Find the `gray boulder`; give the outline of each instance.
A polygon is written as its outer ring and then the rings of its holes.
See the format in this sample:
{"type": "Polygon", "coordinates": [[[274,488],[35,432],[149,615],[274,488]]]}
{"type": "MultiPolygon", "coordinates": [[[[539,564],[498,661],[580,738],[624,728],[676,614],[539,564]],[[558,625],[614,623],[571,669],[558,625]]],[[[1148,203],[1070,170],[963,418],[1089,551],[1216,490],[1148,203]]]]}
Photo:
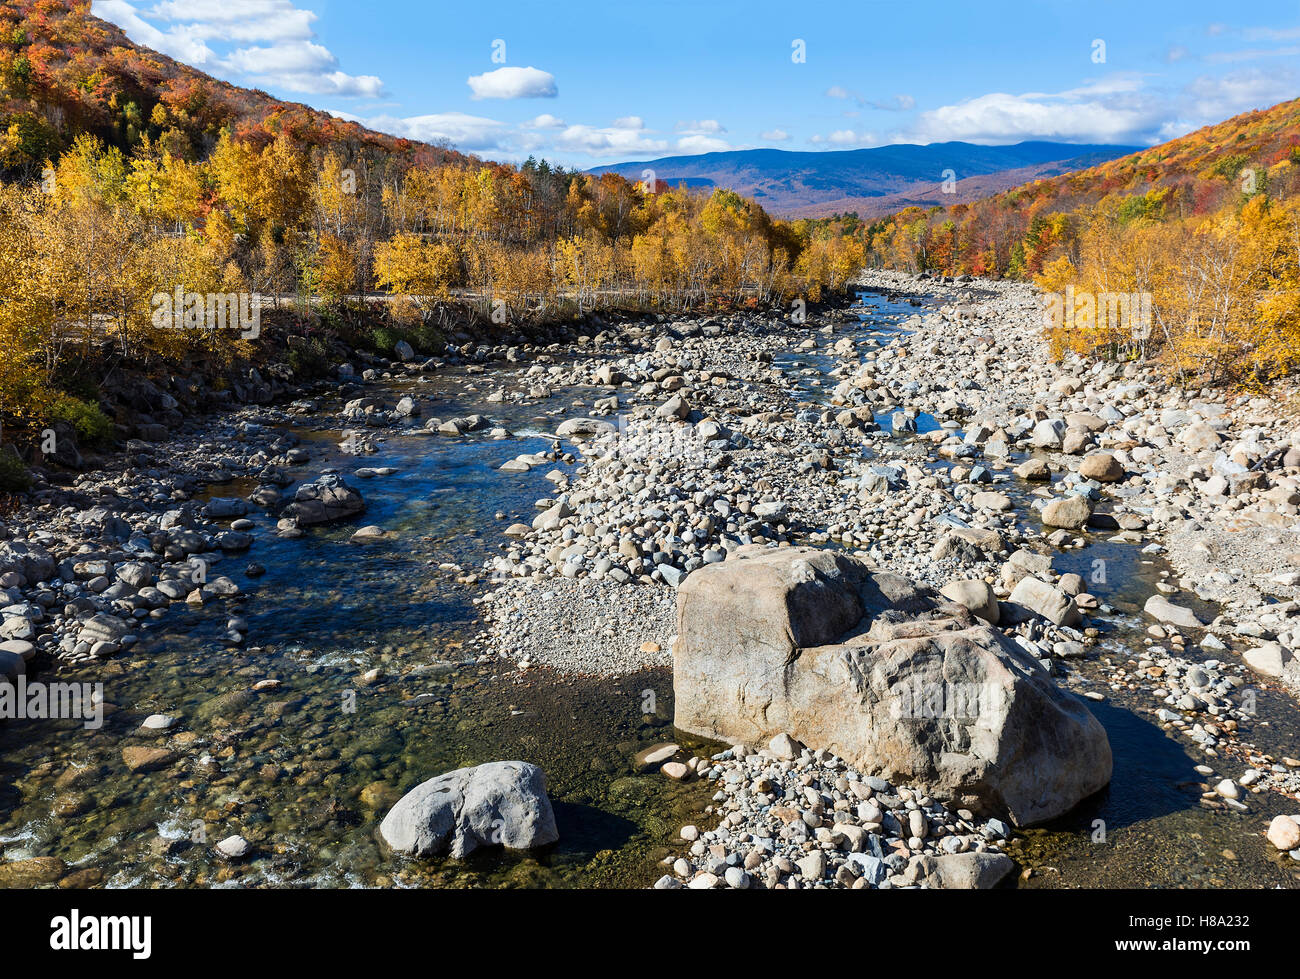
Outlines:
{"type": "Polygon", "coordinates": [[[559,839],[542,769],[521,761],[503,761],[459,769],[423,782],[405,794],[383,819],[379,830],[385,841],[396,851],[420,857],[447,853],[459,860],[480,846],[499,845],[512,849],[527,849],[545,846],[559,839]]]}
{"type": "Polygon", "coordinates": [[[29,584],[47,580],[55,576],[57,563],[52,555],[40,546],[19,541],[0,542],[0,574],[14,572],[22,575],[29,584]]]}
{"type": "Polygon", "coordinates": [[[1074,626],[1079,623],[1081,615],[1073,598],[1054,586],[1032,576],[1026,576],[1018,582],[1009,597],[1009,602],[1013,605],[1019,606],[1058,625],[1074,626]]]}
{"type": "Polygon", "coordinates": [[[701,567],[678,590],[678,640],[674,647],[675,725],[682,730],[728,743],[763,743],[779,732],[834,752],[866,770],[922,787],[934,795],[979,812],[1006,814],[1019,826],[1044,822],[1062,814],[1109,782],[1113,762],[1105,731],[1080,700],[1060,690],[1036,660],[960,605],[843,553],[804,548],[744,548],[722,563],[701,567]]]}
{"type": "Polygon", "coordinates": [[[364,511],[365,505],[361,493],[336,474],[328,474],[311,483],[305,483],[296,490],[294,501],[282,512],[282,517],[295,519],[302,526],[326,523],[348,518],[364,511]]]}
{"type": "Polygon", "coordinates": [[[1014,869],[1014,861],[1007,855],[1001,853],[974,851],[940,856],[920,855],[911,858],[902,875],[905,883],[933,889],[988,889],[994,887],[1014,869]]]}

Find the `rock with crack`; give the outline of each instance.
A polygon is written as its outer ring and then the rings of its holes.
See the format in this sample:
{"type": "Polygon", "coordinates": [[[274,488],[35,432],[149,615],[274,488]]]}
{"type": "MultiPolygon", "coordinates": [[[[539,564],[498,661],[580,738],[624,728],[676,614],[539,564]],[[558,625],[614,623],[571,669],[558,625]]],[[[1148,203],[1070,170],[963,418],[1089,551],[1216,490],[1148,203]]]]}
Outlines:
{"type": "Polygon", "coordinates": [[[730,743],[761,743],[784,731],[804,743],[820,745],[862,768],[924,788],[935,796],[982,813],[1007,814],[1018,826],[1032,825],[1057,817],[1109,783],[1113,763],[1106,733],[1081,700],[1060,690],[1035,659],[959,604],[844,553],[805,548],[748,548],[693,573],[678,590],[678,638],[674,647],[675,725],[685,731],[730,743]]]}
{"type": "Polygon", "coordinates": [[[327,523],[348,518],[364,511],[365,503],[360,492],[335,474],[328,474],[311,483],[305,483],[296,490],[294,501],[282,512],[282,518],[295,519],[298,525],[304,526],[327,523]]]}
{"type": "Polygon", "coordinates": [[[380,826],[381,835],[393,850],[418,857],[447,854],[459,860],[481,846],[500,845],[510,849],[530,849],[547,845],[559,839],[542,769],[521,761],[501,761],[460,769],[433,778],[408,791],[385,817],[380,826]]]}

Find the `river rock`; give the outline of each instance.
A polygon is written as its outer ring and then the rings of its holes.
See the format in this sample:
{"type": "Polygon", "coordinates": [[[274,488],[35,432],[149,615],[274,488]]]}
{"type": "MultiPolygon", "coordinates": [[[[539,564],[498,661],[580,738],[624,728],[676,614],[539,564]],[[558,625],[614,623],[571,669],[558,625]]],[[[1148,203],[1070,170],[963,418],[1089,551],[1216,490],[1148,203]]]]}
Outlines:
{"type": "Polygon", "coordinates": [[[563,438],[576,436],[593,437],[609,432],[616,431],[616,426],[608,421],[592,418],[573,418],[562,422],[556,430],[556,435],[563,438]]]}
{"type": "Polygon", "coordinates": [[[385,841],[396,851],[416,856],[449,854],[458,860],[483,845],[502,845],[511,849],[526,849],[548,845],[559,839],[542,769],[521,761],[502,761],[459,769],[423,782],[404,795],[383,820],[379,829],[385,841]]]}
{"type": "Polygon", "coordinates": [[[937,889],[988,889],[994,887],[1014,869],[1014,861],[1006,854],[976,851],[939,856],[923,855],[912,857],[902,875],[904,883],[937,889]]]}
{"type": "Polygon", "coordinates": [[[1074,599],[1060,589],[1033,576],[1026,576],[1017,583],[1009,598],[1009,602],[1019,606],[1047,619],[1057,625],[1072,626],[1077,625],[1080,620],[1080,613],[1074,599]]]}
{"type": "Polygon", "coordinates": [[[1266,835],[1268,842],[1280,851],[1289,851],[1300,847],[1300,816],[1280,815],[1274,817],[1269,826],[1266,835]]]}
{"type": "Polygon", "coordinates": [[[365,505],[361,493],[336,474],[326,474],[314,482],[304,484],[297,489],[294,500],[282,513],[282,517],[296,520],[299,525],[306,526],[331,522],[348,518],[364,511],[365,505]]]}
{"type": "Polygon", "coordinates": [[[0,541],[0,574],[14,572],[22,575],[29,585],[52,578],[56,571],[56,561],[50,553],[40,546],[19,541],[0,541]]]}
{"type": "Polygon", "coordinates": [[[1050,501],[1042,512],[1042,521],[1045,526],[1077,530],[1085,526],[1092,513],[1091,504],[1083,497],[1076,494],[1050,501]]]}
{"type": "Polygon", "coordinates": [[[1099,452],[1086,455],[1080,463],[1079,472],[1083,477],[1101,482],[1115,482],[1123,478],[1124,468],[1110,452],[1099,452]]]}
{"type": "Polygon", "coordinates": [[[1144,611],[1159,621],[1181,627],[1199,629],[1204,628],[1204,623],[1189,609],[1173,604],[1161,595],[1156,594],[1151,596],[1144,605],[1144,611]]]}
{"type": "Polygon", "coordinates": [[[978,617],[991,624],[996,625],[1000,617],[1000,606],[992,587],[984,580],[960,580],[950,582],[942,588],[940,593],[945,597],[965,607],[978,617]]]}
{"type": "Polygon", "coordinates": [[[679,729],[729,743],[762,743],[780,732],[833,752],[856,765],[916,783],[935,795],[976,811],[1007,812],[1019,826],[1046,821],[1065,812],[1110,781],[1112,758],[1105,731],[1079,699],[1061,692],[1035,659],[962,607],[910,582],[843,553],[793,547],[742,549],[725,562],[697,569],[678,591],[678,640],[674,648],[675,724],[679,729]],[[930,707],[935,692],[945,702],[937,717],[930,707]]]}

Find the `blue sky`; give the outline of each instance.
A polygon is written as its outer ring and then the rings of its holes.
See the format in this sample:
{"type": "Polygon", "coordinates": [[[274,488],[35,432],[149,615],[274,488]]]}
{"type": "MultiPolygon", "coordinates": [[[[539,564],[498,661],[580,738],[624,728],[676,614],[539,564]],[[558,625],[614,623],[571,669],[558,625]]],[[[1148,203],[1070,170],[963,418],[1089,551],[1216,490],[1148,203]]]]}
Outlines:
{"type": "Polygon", "coordinates": [[[1026,139],[1149,144],[1244,111],[1300,96],[1300,2],[1257,4],[1057,0],[1005,3],[929,2],[686,2],[682,0],[581,5],[495,0],[485,3],[357,0],[93,0],[93,13],[121,25],[133,39],[234,83],[253,86],[395,133],[421,139],[447,138],[459,148],[492,159],[518,161],[530,154],[577,167],[679,154],[763,146],[810,151],[949,139],[1005,144],[1026,139]]]}

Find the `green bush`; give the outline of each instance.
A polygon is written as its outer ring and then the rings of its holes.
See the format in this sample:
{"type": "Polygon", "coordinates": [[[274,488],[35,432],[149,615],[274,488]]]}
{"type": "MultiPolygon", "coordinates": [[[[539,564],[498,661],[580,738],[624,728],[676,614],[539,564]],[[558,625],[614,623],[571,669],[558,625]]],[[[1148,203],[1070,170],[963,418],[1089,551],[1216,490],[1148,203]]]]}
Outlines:
{"type": "Polygon", "coordinates": [[[330,361],[325,343],[316,337],[297,346],[291,346],[288,351],[287,360],[296,377],[304,379],[323,377],[329,372],[330,361]]]}
{"type": "Polygon", "coordinates": [[[9,449],[0,446],[0,492],[14,493],[23,491],[31,486],[31,478],[26,468],[18,457],[9,449]]]}
{"type": "Polygon", "coordinates": [[[65,394],[58,400],[51,414],[55,420],[64,421],[72,426],[83,443],[93,445],[103,445],[109,441],[113,432],[113,423],[96,402],[87,401],[65,394]]]}

